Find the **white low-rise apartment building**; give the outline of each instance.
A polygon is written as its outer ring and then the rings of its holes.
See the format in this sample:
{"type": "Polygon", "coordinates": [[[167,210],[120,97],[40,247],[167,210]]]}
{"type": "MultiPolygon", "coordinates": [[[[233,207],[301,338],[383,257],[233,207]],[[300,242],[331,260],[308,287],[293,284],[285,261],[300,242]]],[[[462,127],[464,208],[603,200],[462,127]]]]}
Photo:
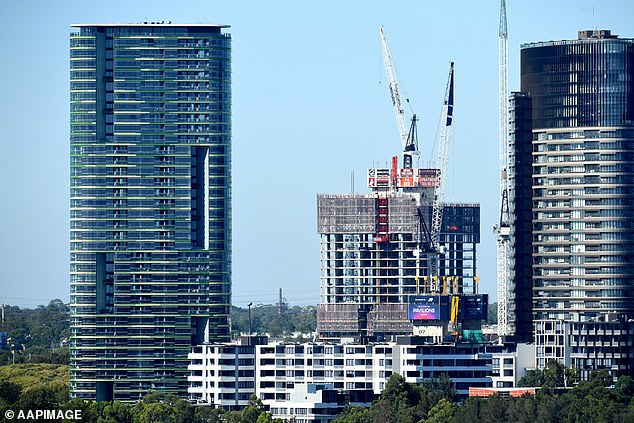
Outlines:
{"type": "MultiPolygon", "coordinates": [[[[229,410],[241,409],[247,405],[251,394],[255,394],[277,418],[287,418],[294,416],[297,422],[327,422],[348,403],[368,406],[380,395],[393,372],[400,374],[409,382],[416,383],[446,375],[451,378],[459,396],[467,396],[469,387],[494,387],[493,362],[503,363],[513,356],[513,365],[518,362],[510,346],[477,343],[437,344],[426,342],[424,337],[404,336],[395,341],[363,345],[339,343],[288,343],[280,341],[268,341],[263,337],[246,337],[230,343],[195,346],[190,355],[189,397],[192,402],[209,404],[229,410]]],[[[507,373],[505,385],[515,385],[517,380],[507,373]]],[[[513,375],[521,373],[513,370],[513,375]]]]}

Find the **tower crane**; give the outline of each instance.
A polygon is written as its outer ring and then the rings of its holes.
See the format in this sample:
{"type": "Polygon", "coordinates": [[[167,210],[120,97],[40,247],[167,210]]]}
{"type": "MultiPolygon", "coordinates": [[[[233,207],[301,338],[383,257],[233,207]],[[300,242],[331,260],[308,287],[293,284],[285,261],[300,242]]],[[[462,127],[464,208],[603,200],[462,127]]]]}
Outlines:
{"type": "Polygon", "coordinates": [[[439,240],[444,206],[444,198],[446,190],[446,178],[448,167],[448,158],[453,138],[454,79],[454,63],[451,61],[449,75],[441,115],[441,127],[437,161],[439,178],[434,193],[434,198],[432,206],[432,223],[429,229],[425,223],[419,197],[417,204],[419,223],[419,237],[418,246],[414,253],[416,259],[417,279],[418,281],[419,261],[421,253],[426,253],[428,267],[427,274],[433,285],[433,280],[439,278],[439,258],[444,252],[439,240]],[[425,236],[426,246],[422,242],[422,235],[425,236]]]}
{"type": "Polygon", "coordinates": [[[383,27],[380,27],[380,35],[381,39],[382,53],[386,75],[388,79],[391,99],[403,150],[403,167],[406,169],[412,169],[412,154],[419,155],[416,131],[416,125],[417,119],[416,114],[413,114],[409,131],[406,122],[405,113],[401,99],[393,59],[385,34],[383,27]]]}
{"type": "Polygon", "coordinates": [[[508,40],[506,10],[505,0],[501,0],[500,11],[498,55],[499,54],[499,148],[500,160],[500,218],[499,223],[494,225],[494,232],[497,236],[497,284],[498,306],[498,334],[500,338],[513,334],[512,298],[513,288],[513,281],[511,277],[509,258],[510,258],[510,245],[511,219],[513,215],[509,205],[509,182],[508,135],[509,131],[508,120],[508,81],[507,77],[508,65],[508,40]]]}
{"type": "MultiPolygon", "coordinates": [[[[423,253],[427,258],[427,275],[431,280],[438,279],[439,273],[439,257],[443,252],[439,244],[439,240],[446,187],[446,177],[448,165],[448,156],[453,137],[454,75],[454,63],[451,61],[449,76],[441,116],[441,127],[436,175],[437,181],[434,185],[428,187],[434,187],[434,195],[432,207],[432,221],[430,226],[426,225],[422,204],[423,190],[418,185],[416,203],[419,222],[418,247],[412,252],[416,259],[416,280],[418,286],[420,258],[423,253]]],[[[380,32],[383,59],[387,77],[389,82],[390,94],[403,149],[403,168],[413,175],[422,169],[413,169],[412,162],[412,155],[419,154],[417,134],[417,116],[413,114],[409,130],[408,131],[392,55],[382,26],[380,32]]]]}
{"type": "Polygon", "coordinates": [[[430,255],[432,276],[438,276],[438,266],[439,254],[443,253],[441,246],[439,244],[439,236],[441,228],[446,186],[449,153],[453,139],[453,118],[454,96],[454,63],[451,61],[448,80],[443,105],[441,117],[441,127],[437,163],[439,170],[439,183],[435,190],[432,212],[432,223],[430,233],[431,241],[430,239],[431,249],[435,252],[430,255]]]}

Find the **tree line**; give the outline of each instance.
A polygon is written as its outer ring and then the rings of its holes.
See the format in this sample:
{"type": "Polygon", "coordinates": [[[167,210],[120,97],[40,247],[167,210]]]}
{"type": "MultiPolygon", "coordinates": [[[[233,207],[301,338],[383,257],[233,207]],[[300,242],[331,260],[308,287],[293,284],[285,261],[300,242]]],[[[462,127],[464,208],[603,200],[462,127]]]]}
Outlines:
{"type": "Polygon", "coordinates": [[[68,400],[68,387],[62,385],[40,386],[25,390],[18,384],[4,380],[0,380],[0,415],[4,416],[6,411],[31,410],[79,410],[82,422],[89,423],[266,423],[283,422],[283,420],[273,419],[271,415],[265,411],[262,402],[252,395],[248,406],[240,411],[228,411],[206,405],[194,405],[176,395],[153,392],[149,393],[140,401],[135,404],[123,403],[118,401],[106,402],[95,402],[75,398],[68,400]]]}
{"type": "MultiPolygon", "coordinates": [[[[0,365],[26,363],[38,363],[67,364],[69,359],[70,306],[55,298],[47,306],[41,305],[33,309],[4,305],[5,320],[0,324],[0,331],[7,332],[8,342],[0,347],[0,365]]],[[[316,328],[316,306],[291,306],[283,302],[281,307],[276,305],[259,304],[251,308],[251,330],[253,334],[269,334],[273,336],[289,336],[294,333],[304,333],[307,338],[316,328]]],[[[232,306],[231,311],[232,332],[234,336],[249,333],[249,309],[232,306]]]]}
{"type": "Polygon", "coordinates": [[[519,382],[520,386],[534,386],[539,388],[534,396],[504,397],[496,395],[488,397],[471,397],[458,402],[449,379],[443,376],[436,381],[427,381],[419,385],[407,383],[401,375],[393,374],[379,400],[374,401],[371,407],[347,407],[332,423],[443,423],[512,422],[516,423],[567,422],[634,422],[634,382],[630,376],[622,376],[615,382],[606,371],[594,372],[588,381],[576,381],[575,372],[553,361],[543,371],[533,370],[519,382]]]}
{"type": "MultiPolygon", "coordinates": [[[[536,395],[506,398],[501,396],[475,397],[459,400],[450,379],[446,376],[416,384],[409,383],[399,374],[392,375],[380,397],[370,407],[348,406],[335,418],[334,423],[366,423],[515,422],[519,423],[556,422],[634,422],[634,382],[630,376],[621,376],[615,383],[607,371],[596,372],[586,381],[577,381],[575,372],[553,362],[541,371],[531,371],[520,381],[520,385],[540,387],[536,395]]],[[[262,423],[285,422],[274,419],[255,395],[251,396],[248,406],[240,411],[229,411],[205,405],[195,405],[173,394],[150,392],[136,404],[113,402],[96,402],[68,398],[68,366],[45,364],[20,364],[0,367],[0,416],[7,410],[35,410],[40,409],[81,410],[82,421],[101,423],[181,422],[186,423],[262,423]]]]}
{"type": "MultiPolygon", "coordinates": [[[[315,331],[316,327],[316,307],[311,305],[303,307],[297,306],[290,307],[287,303],[283,302],[280,308],[279,304],[272,305],[264,304],[259,304],[251,308],[251,319],[250,326],[252,334],[268,334],[272,336],[287,336],[293,333],[302,333],[308,335],[315,331]]],[[[248,308],[242,308],[231,306],[231,325],[234,335],[249,333],[249,312],[248,308]]]]}
{"type": "Polygon", "coordinates": [[[34,309],[22,308],[16,306],[4,305],[4,320],[0,325],[0,331],[7,332],[7,343],[0,346],[0,365],[15,363],[42,363],[67,364],[69,359],[69,351],[68,342],[70,331],[70,307],[58,299],[53,299],[47,306],[41,305],[34,309]]]}

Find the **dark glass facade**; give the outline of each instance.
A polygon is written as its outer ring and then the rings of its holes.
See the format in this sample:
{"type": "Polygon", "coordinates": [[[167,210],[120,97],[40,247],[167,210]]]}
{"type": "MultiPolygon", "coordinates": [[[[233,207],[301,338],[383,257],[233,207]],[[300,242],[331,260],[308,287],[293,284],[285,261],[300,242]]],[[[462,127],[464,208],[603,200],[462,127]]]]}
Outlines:
{"type": "Polygon", "coordinates": [[[603,127],[631,126],[634,121],[634,82],[632,78],[634,71],[634,41],[608,35],[607,38],[588,38],[572,41],[526,44],[522,46],[521,57],[521,80],[522,90],[533,98],[533,125],[534,129],[549,128],[603,127]]]}
{"type": "MultiPolygon", "coordinates": [[[[632,223],[634,207],[634,39],[618,39],[607,31],[581,31],[579,40],[524,44],[521,51],[521,90],[532,98],[532,218],[533,314],[536,319],[589,320],[603,318],[604,314],[631,315],[634,311],[634,229],[632,223]]],[[[524,225],[527,216],[524,212],[517,221],[524,225]]]]}
{"type": "Polygon", "coordinates": [[[71,302],[71,396],[99,400],[137,400],[150,390],[187,394],[187,355],[193,346],[207,341],[228,341],[231,273],[231,87],[230,36],[223,32],[223,26],[148,23],[132,25],[76,25],[78,31],[70,36],[71,261],[70,278],[71,302]]]}

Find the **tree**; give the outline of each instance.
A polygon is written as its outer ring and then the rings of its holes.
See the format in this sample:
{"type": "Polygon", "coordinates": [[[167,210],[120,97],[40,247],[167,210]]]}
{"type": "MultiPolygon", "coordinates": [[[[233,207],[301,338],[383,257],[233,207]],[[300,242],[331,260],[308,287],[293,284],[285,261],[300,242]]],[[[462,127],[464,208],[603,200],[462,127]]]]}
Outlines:
{"type": "Polygon", "coordinates": [[[477,422],[481,421],[480,416],[480,409],[487,399],[478,397],[469,397],[461,403],[461,404],[456,410],[454,421],[459,422],[477,422]]]}
{"type": "Polygon", "coordinates": [[[17,402],[20,397],[21,392],[21,388],[18,384],[8,381],[0,380],[0,405],[4,404],[8,406],[17,402]]]}
{"type": "Polygon", "coordinates": [[[520,387],[541,387],[544,383],[544,377],[543,373],[539,370],[528,370],[524,376],[519,380],[517,385],[520,387]]]}
{"type": "Polygon", "coordinates": [[[58,392],[54,387],[38,386],[23,392],[16,404],[17,404],[18,408],[26,410],[49,409],[58,408],[60,404],[58,392]]]}
{"type": "Polygon", "coordinates": [[[261,400],[254,394],[252,394],[249,399],[248,405],[242,410],[241,423],[257,423],[259,416],[264,413],[264,406],[261,400]]]}
{"type": "MultiPolygon", "coordinates": [[[[269,305],[259,304],[251,308],[251,327],[252,333],[268,333],[274,335],[282,335],[294,332],[311,333],[316,329],[316,307],[312,306],[301,307],[297,306],[290,307],[285,303],[283,303],[281,309],[276,305],[269,305]]],[[[232,331],[235,333],[247,333],[249,329],[248,309],[233,307],[231,309],[232,331]]]]}
{"type": "Polygon", "coordinates": [[[386,401],[398,408],[399,404],[403,403],[409,405],[413,403],[417,403],[419,399],[418,393],[412,384],[405,381],[404,377],[397,373],[393,373],[387,383],[381,395],[381,399],[386,401]]]}
{"type": "Polygon", "coordinates": [[[187,423],[194,421],[194,410],[192,405],[187,401],[173,394],[167,394],[159,392],[150,392],[144,396],[143,400],[136,404],[132,410],[134,423],[164,422],[187,423]]]}
{"type": "Polygon", "coordinates": [[[10,350],[0,351],[0,364],[11,364],[15,358],[15,363],[38,362],[68,364],[67,346],[62,353],[56,353],[69,338],[69,308],[59,299],[51,300],[48,306],[41,305],[34,309],[21,309],[15,306],[5,306],[5,321],[3,329],[7,331],[10,340],[9,345],[10,350]]]}
{"type": "Polygon", "coordinates": [[[134,423],[171,423],[179,421],[177,418],[177,414],[173,407],[167,404],[158,402],[148,403],[142,401],[137,404],[134,409],[134,415],[133,419],[134,423]]]}
{"type": "Polygon", "coordinates": [[[526,396],[511,398],[507,403],[508,408],[507,411],[508,420],[517,423],[533,423],[536,419],[538,401],[532,396],[524,395],[526,396]]]}
{"type": "Polygon", "coordinates": [[[121,423],[132,422],[133,420],[132,406],[122,403],[118,401],[108,402],[102,403],[103,407],[100,417],[99,415],[98,423],[121,423]]]}
{"type": "Polygon", "coordinates": [[[331,422],[336,423],[371,423],[370,416],[370,411],[368,408],[360,406],[350,406],[349,404],[344,407],[342,412],[331,422]]]}
{"type": "Polygon", "coordinates": [[[198,423],[219,423],[223,420],[220,419],[224,412],[224,410],[204,405],[200,405],[195,407],[194,417],[194,421],[198,423]]]}
{"type": "MultiPolygon", "coordinates": [[[[370,415],[370,421],[375,422],[388,422],[392,421],[400,423],[404,423],[401,419],[405,416],[401,415],[399,420],[398,412],[400,411],[397,406],[393,403],[385,399],[381,399],[372,404],[369,415],[370,415]]],[[[404,405],[403,408],[407,408],[407,405],[404,405]]],[[[405,414],[402,410],[401,414],[405,414]]]]}
{"type": "Polygon", "coordinates": [[[448,402],[453,403],[457,395],[456,391],[450,378],[445,373],[437,379],[430,379],[423,382],[420,387],[421,397],[421,411],[426,416],[430,409],[438,403],[443,398],[447,400],[448,402]]]}
{"type": "Polygon", "coordinates": [[[544,379],[543,388],[548,388],[565,387],[566,383],[565,380],[565,366],[557,361],[551,359],[543,370],[544,379]]]}
{"type": "Polygon", "coordinates": [[[480,410],[480,416],[483,421],[488,422],[505,422],[509,421],[506,413],[508,405],[509,399],[501,398],[496,395],[494,395],[487,398],[480,410]]]}
{"type": "Polygon", "coordinates": [[[574,369],[570,369],[555,360],[550,360],[543,370],[529,370],[518,382],[518,386],[523,387],[541,387],[545,389],[550,389],[570,386],[577,377],[577,371],[574,369]]]}
{"type": "Polygon", "coordinates": [[[261,413],[258,417],[256,423],[272,423],[275,421],[274,420],[271,415],[271,414],[264,412],[265,413],[261,413]]]}
{"type": "Polygon", "coordinates": [[[452,421],[454,416],[456,412],[456,406],[444,397],[439,400],[437,404],[432,407],[429,411],[424,423],[443,423],[452,421]]]}
{"type": "Polygon", "coordinates": [[[615,397],[618,402],[625,404],[629,404],[631,401],[634,394],[634,382],[631,376],[627,376],[623,375],[625,376],[620,376],[614,386],[613,392],[615,397]]]}

